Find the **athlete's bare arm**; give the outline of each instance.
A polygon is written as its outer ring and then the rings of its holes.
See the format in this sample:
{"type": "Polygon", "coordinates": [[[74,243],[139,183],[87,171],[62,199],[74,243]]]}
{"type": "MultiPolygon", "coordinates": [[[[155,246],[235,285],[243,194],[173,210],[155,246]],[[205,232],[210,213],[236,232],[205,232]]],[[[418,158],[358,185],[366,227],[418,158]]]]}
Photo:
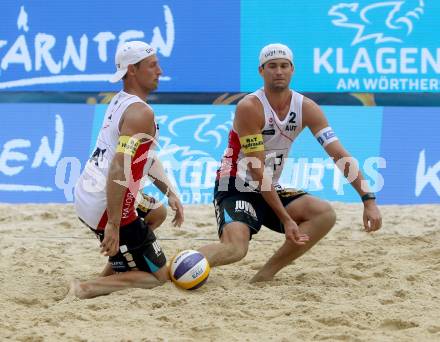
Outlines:
{"type": "MultiPolygon", "coordinates": [[[[338,140],[329,144],[324,148],[326,152],[333,160],[350,183],[360,196],[362,196],[369,192],[367,184],[358,166],[354,159],[338,140]]],[[[308,98],[304,97],[303,106],[303,124],[309,128],[314,136],[316,134],[321,130],[329,126],[328,122],[324,114],[320,108],[315,102],[308,98]]],[[[381,214],[373,198],[364,202],[364,226],[367,231],[374,231],[379,229],[382,224],[381,214]]]]}
{"type": "Polygon", "coordinates": [[[168,197],[168,203],[171,209],[175,211],[175,215],[172,221],[173,224],[180,227],[184,220],[183,208],[181,203],[176,192],[168,178],[161,162],[155,155],[153,162],[148,172],[148,176],[153,180],[155,186],[163,193],[168,197]]]}
{"type": "MultiPolygon", "coordinates": [[[[124,171],[124,161],[128,157],[126,153],[120,152],[116,152],[110,165],[107,182],[107,210],[108,220],[104,234],[104,238],[101,244],[101,251],[104,255],[113,256],[118,252],[119,246],[119,230],[122,212],[122,208],[124,195],[127,189],[124,185],[126,180],[125,175],[132,171],[130,170],[124,171]]],[[[155,129],[153,113],[150,108],[140,103],[134,103],[127,108],[122,117],[119,126],[120,132],[120,136],[126,136],[131,137],[143,133],[150,137],[154,137],[155,133],[155,129]]],[[[130,167],[131,162],[125,165],[126,168],[130,167]]]]}
{"type": "MultiPolygon", "coordinates": [[[[308,237],[304,234],[300,233],[297,225],[292,219],[285,209],[276,192],[272,184],[272,175],[265,172],[265,155],[264,150],[250,152],[246,152],[242,144],[242,149],[249,161],[247,164],[250,174],[253,180],[258,183],[259,188],[264,199],[277,215],[284,227],[285,231],[286,239],[291,241],[296,244],[303,245],[308,241],[308,237]]],[[[237,104],[234,121],[234,128],[240,138],[250,137],[254,137],[261,134],[262,129],[264,126],[264,117],[263,108],[257,99],[252,96],[247,96],[237,104]]]]}

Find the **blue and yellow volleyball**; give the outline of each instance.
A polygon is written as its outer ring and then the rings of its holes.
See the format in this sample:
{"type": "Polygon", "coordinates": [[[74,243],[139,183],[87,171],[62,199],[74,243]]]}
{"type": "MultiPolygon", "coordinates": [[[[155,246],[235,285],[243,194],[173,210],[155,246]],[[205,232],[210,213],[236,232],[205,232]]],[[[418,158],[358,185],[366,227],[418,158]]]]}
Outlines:
{"type": "Polygon", "coordinates": [[[199,288],[207,281],[210,271],[210,267],[208,261],[200,252],[193,250],[184,250],[176,255],[172,260],[170,266],[170,276],[175,285],[183,289],[192,290],[199,288]]]}

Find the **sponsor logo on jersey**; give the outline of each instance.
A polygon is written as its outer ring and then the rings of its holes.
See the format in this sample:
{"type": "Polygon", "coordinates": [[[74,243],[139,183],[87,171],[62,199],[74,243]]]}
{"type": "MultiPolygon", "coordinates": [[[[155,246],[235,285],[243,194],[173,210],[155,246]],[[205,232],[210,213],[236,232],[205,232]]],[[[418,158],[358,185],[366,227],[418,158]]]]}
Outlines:
{"type": "Polygon", "coordinates": [[[270,129],[266,130],[263,130],[262,133],[264,135],[275,135],[275,129],[270,129]]]}

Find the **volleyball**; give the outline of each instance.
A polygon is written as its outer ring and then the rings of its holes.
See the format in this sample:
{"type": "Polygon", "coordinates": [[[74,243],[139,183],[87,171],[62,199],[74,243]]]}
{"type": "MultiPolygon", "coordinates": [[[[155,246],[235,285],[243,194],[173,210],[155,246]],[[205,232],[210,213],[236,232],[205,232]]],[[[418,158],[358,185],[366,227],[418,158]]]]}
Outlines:
{"type": "Polygon", "coordinates": [[[170,269],[170,276],[175,285],[183,289],[192,290],[199,288],[206,282],[210,272],[210,267],[207,260],[200,252],[193,250],[184,250],[176,255],[171,262],[170,269]]]}

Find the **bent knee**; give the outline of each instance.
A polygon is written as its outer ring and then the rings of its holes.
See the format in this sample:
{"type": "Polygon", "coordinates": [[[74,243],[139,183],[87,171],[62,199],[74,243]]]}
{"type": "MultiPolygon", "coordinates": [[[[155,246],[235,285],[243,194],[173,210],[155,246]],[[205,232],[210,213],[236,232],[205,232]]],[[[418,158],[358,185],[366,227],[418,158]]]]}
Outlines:
{"type": "Polygon", "coordinates": [[[325,215],[326,217],[326,222],[328,223],[329,227],[330,228],[331,228],[335,225],[337,217],[336,213],[334,209],[328,202],[324,202],[325,204],[323,207],[322,215],[325,215]]]}
{"type": "Polygon", "coordinates": [[[167,211],[165,207],[166,206],[161,205],[161,206],[153,210],[149,213],[147,215],[144,219],[149,228],[153,230],[160,226],[165,220],[167,216],[167,211]]]}
{"type": "Polygon", "coordinates": [[[247,254],[248,250],[247,245],[246,247],[241,245],[234,245],[230,248],[233,249],[232,256],[234,260],[235,261],[239,261],[243,259],[247,254]]]}

